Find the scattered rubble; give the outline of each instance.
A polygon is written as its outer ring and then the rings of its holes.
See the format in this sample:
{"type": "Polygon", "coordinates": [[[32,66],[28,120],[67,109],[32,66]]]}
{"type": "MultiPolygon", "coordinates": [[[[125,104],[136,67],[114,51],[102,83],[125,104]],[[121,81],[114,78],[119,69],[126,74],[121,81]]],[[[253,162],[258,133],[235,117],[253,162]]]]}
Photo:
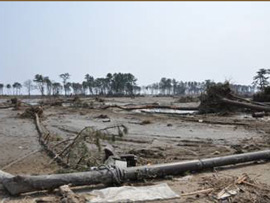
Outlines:
{"type": "Polygon", "coordinates": [[[199,112],[202,113],[232,112],[236,112],[240,110],[241,109],[242,111],[246,109],[258,111],[262,111],[269,112],[270,110],[270,106],[260,103],[251,101],[234,95],[230,88],[230,84],[227,82],[224,83],[210,84],[207,88],[205,93],[200,96],[200,100],[201,102],[199,108],[199,112]]]}
{"type": "Polygon", "coordinates": [[[212,190],[210,194],[208,194],[208,199],[212,201],[219,200],[227,200],[230,202],[238,202],[242,203],[251,202],[265,202],[265,203],[270,201],[270,186],[259,182],[255,180],[250,179],[247,174],[243,174],[242,176],[238,177],[232,177],[215,175],[213,176],[203,178],[203,182],[200,184],[205,188],[211,188],[212,190]]]}
{"type": "MultiPolygon", "coordinates": [[[[137,155],[139,160],[138,164],[148,164],[152,166],[157,163],[163,163],[174,162],[184,160],[191,160],[195,158],[208,157],[216,157],[234,153],[237,154],[269,148],[266,139],[268,135],[267,129],[268,117],[267,111],[253,111],[253,116],[246,114],[241,116],[246,119],[232,118],[232,114],[222,117],[218,114],[199,115],[175,117],[175,120],[169,119],[162,123],[162,119],[170,118],[166,115],[147,115],[133,114],[133,112],[120,112],[128,117],[121,120],[115,114],[120,111],[116,109],[110,109],[106,111],[99,110],[99,106],[93,110],[81,109],[71,108],[59,108],[46,106],[46,112],[50,107],[52,112],[46,113],[46,120],[39,121],[40,129],[42,137],[43,147],[51,150],[50,155],[55,162],[60,157],[69,169],[70,168],[69,172],[82,171],[88,171],[91,167],[96,166],[96,170],[101,169],[106,170],[110,174],[110,170],[98,166],[104,164],[104,151],[102,150],[106,143],[110,143],[117,152],[123,152],[137,155]],[[235,134],[240,129],[261,131],[260,136],[254,140],[248,139],[239,144],[227,144],[226,138],[214,139],[209,143],[204,139],[200,139],[194,138],[194,142],[184,141],[183,134],[173,134],[174,137],[169,137],[167,131],[173,132],[177,128],[189,128],[191,137],[196,130],[191,126],[204,126],[208,129],[213,128],[216,124],[227,129],[235,129],[235,134]],[[132,125],[131,128],[142,129],[151,129],[161,125],[163,126],[164,132],[153,133],[146,136],[135,131],[131,132],[138,138],[128,137],[121,137],[125,132],[124,128],[120,126],[111,129],[103,129],[105,132],[99,132],[102,125],[110,125],[105,123],[112,119],[112,124],[122,123],[120,121],[126,120],[127,126],[135,120],[141,125],[132,125]],[[98,124],[100,127],[85,127],[88,129],[82,129],[83,133],[78,133],[78,128],[68,128],[67,135],[60,135],[49,128],[52,123],[46,122],[48,115],[54,115],[52,121],[57,121],[56,125],[65,127],[67,122],[73,122],[77,119],[82,120],[86,122],[85,116],[79,115],[89,115],[87,122],[98,124]],[[65,116],[73,112],[75,119],[65,119],[65,116]],[[162,147],[159,143],[166,143],[162,147]],[[61,118],[58,123],[57,118],[61,118]],[[102,120],[88,119],[94,118],[102,120]],[[173,126],[173,128],[165,128],[168,127],[173,126]],[[84,150],[86,145],[87,150],[84,150]],[[92,115],[99,115],[95,117],[92,115]]],[[[181,194],[181,197],[190,197],[194,196],[197,199],[202,196],[207,198],[211,201],[232,201],[241,202],[238,198],[244,193],[252,197],[249,199],[265,202],[269,201],[269,195],[259,197],[260,190],[253,189],[257,187],[264,188],[257,182],[246,178],[247,183],[236,184],[236,188],[232,187],[224,190],[227,186],[222,187],[218,190],[210,185],[203,185],[197,190],[188,192],[181,194]],[[255,194],[248,194],[252,192],[252,187],[255,194]],[[248,191],[248,193],[243,192],[242,189],[248,191]]],[[[20,115],[25,118],[35,118],[36,113],[41,118],[44,113],[42,107],[24,108],[26,110],[20,115]],[[40,114],[38,108],[42,108],[40,114]]],[[[61,197],[56,198],[54,202],[67,201],[67,196],[61,194],[61,197]]],[[[79,100],[80,104],[80,108],[82,103],[89,103],[89,99],[83,98],[79,100]]],[[[230,97],[230,100],[240,102],[240,99],[235,99],[229,95],[226,99],[230,97]]],[[[126,109],[127,105],[118,105],[126,109]]],[[[143,180],[145,174],[139,174],[143,180]]],[[[140,107],[135,105],[129,105],[129,107],[140,107]]],[[[192,171],[188,171],[186,174],[192,173],[192,171]]],[[[74,107],[73,102],[70,107],[74,107]]],[[[173,181],[175,176],[171,176],[173,181]]],[[[243,198],[243,202],[248,200],[243,198]]],[[[72,125],[77,127],[76,123],[72,125]]],[[[250,103],[246,101],[241,101],[242,102],[250,103]]],[[[20,119],[24,122],[28,121],[20,119]]]]}

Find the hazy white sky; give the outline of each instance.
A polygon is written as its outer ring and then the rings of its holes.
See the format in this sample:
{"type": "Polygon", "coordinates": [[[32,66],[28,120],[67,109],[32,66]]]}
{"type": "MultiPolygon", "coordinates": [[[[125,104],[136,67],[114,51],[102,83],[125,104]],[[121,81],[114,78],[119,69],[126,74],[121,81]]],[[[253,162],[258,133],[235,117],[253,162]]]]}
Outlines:
{"type": "Polygon", "coordinates": [[[235,83],[250,84],[254,75],[259,68],[269,68],[270,64],[270,2],[0,2],[0,83],[22,82],[28,79],[33,79],[35,74],[42,74],[56,81],[60,81],[59,74],[67,72],[72,75],[71,81],[82,81],[86,73],[98,77],[103,77],[109,72],[132,72],[137,78],[140,85],[148,84],[159,81],[161,77],[168,77],[186,81],[202,81],[206,79],[221,81],[228,79],[235,83]]]}

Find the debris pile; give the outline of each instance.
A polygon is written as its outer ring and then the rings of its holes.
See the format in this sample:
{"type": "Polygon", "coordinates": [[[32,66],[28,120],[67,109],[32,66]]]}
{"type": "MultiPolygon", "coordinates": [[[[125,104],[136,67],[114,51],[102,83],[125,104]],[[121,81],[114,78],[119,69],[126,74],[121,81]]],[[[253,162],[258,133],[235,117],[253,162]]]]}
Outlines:
{"type": "Polygon", "coordinates": [[[199,112],[202,113],[208,113],[225,112],[229,112],[235,110],[235,107],[227,104],[221,101],[222,98],[226,98],[230,97],[231,91],[230,86],[228,82],[223,83],[211,84],[206,88],[206,92],[200,96],[200,99],[201,103],[199,107],[199,112]]]}
{"type": "Polygon", "coordinates": [[[139,124],[141,125],[145,125],[153,123],[149,120],[144,120],[139,124]]]}
{"type": "Polygon", "coordinates": [[[79,96],[75,96],[71,103],[71,106],[77,108],[87,108],[92,109],[94,104],[92,100],[90,103],[89,103],[82,100],[81,100],[79,96]]]}
{"type": "Polygon", "coordinates": [[[25,110],[20,116],[20,117],[25,118],[30,118],[34,119],[36,114],[40,117],[44,116],[43,115],[43,108],[39,106],[36,107],[32,106],[30,107],[25,109],[25,110]]]}
{"type": "Polygon", "coordinates": [[[181,103],[197,102],[199,102],[199,98],[198,97],[188,96],[183,96],[179,98],[179,100],[178,98],[176,102],[181,103]]]}
{"type": "Polygon", "coordinates": [[[14,107],[14,110],[19,110],[21,106],[22,103],[20,99],[19,101],[19,99],[15,97],[16,98],[11,98],[10,100],[12,105],[13,103],[14,107]]]}
{"type": "Polygon", "coordinates": [[[208,194],[209,200],[214,201],[221,200],[219,201],[234,202],[244,202],[242,203],[251,202],[258,202],[262,203],[270,201],[270,186],[251,179],[247,174],[244,174],[239,177],[218,176],[216,175],[209,177],[204,177],[201,185],[208,189],[212,189],[208,194]]]}
{"type": "Polygon", "coordinates": [[[61,99],[57,99],[53,100],[50,104],[52,106],[63,106],[61,105],[65,102],[61,99]]]}
{"type": "Polygon", "coordinates": [[[95,97],[95,101],[103,103],[106,101],[104,99],[99,97],[95,97]]]}
{"type": "MultiPolygon", "coordinates": [[[[47,146],[53,147],[54,155],[54,160],[61,159],[61,162],[64,162],[64,165],[71,169],[82,170],[86,170],[93,166],[97,166],[103,164],[105,153],[100,149],[109,142],[115,141],[115,136],[121,137],[125,134],[127,134],[128,130],[126,126],[122,125],[118,125],[116,126],[108,127],[103,129],[97,130],[92,127],[86,127],[81,130],[73,139],[65,139],[67,140],[56,142],[58,143],[46,142],[47,146]],[[109,130],[114,130],[118,132],[114,133],[109,132],[109,130]]],[[[47,137],[45,141],[49,139],[47,137]]]]}
{"type": "Polygon", "coordinates": [[[265,104],[252,101],[249,100],[244,98],[239,97],[233,94],[230,88],[230,84],[227,82],[223,83],[211,84],[206,88],[206,92],[200,96],[201,103],[199,107],[199,112],[202,113],[220,113],[235,112],[240,110],[244,110],[261,111],[270,112],[270,106],[269,106],[265,104]]]}
{"type": "Polygon", "coordinates": [[[101,115],[95,117],[93,118],[100,119],[109,119],[109,117],[105,114],[99,114],[101,115]]]}

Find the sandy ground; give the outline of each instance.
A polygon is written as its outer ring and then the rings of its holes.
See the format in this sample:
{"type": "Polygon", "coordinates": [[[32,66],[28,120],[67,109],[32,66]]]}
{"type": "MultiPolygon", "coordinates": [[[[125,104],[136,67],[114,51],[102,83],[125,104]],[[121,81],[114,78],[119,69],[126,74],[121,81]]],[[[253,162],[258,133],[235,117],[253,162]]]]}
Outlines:
{"type": "MultiPolygon", "coordinates": [[[[238,114],[226,116],[210,115],[178,115],[143,113],[136,111],[127,111],[111,108],[104,110],[53,106],[51,107],[46,106],[44,111],[45,116],[42,122],[50,132],[64,139],[75,136],[81,129],[87,126],[92,126],[97,129],[100,129],[118,124],[123,124],[128,127],[129,133],[124,136],[122,140],[115,141],[112,145],[118,154],[125,154],[130,153],[138,155],[138,165],[148,164],[152,164],[219,156],[243,152],[256,151],[265,149],[269,149],[270,141],[269,135],[270,131],[270,118],[266,117],[258,119],[253,118],[247,114],[238,114]],[[110,122],[103,122],[109,120],[95,118],[102,114],[108,116],[110,122]],[[142,125],[146,120],[148,124],[142,125]]],[[[14,174],[41,174],[54,173],[59,171],[60,167],[55,164],[48,164],[50,159],[43,150],[38,141],[38,134],[32,119],[23,119],[18,116],[24,110],[0,109],[0,168],[5,171],[14,174]]],[[[172,179],[149,181],[151,183],[167,182],[174,191],[179,194],[198,190],[202,188],[201,184],[204,178],[214,174],[230,176],[238,176],[245,173],[263,183],[270,184],[270,163],[259,163],[261,164],[243,165],[240,167],[232,167],[224,169],[220,168],[216,169],[217,172],[208,171],[194,174],[189,174],[188,179],[176,177],[172,179]]],[[[115,104],[122,105],[135,104],[158,103],[164,105],[189,106],[197,106],[199,103],[178,103],[177,98],[163,97],[142,97],[138,98],[104,98],[103,104],[115,104]]],[[[207,202],[208,198],[202,195],[198,196],[183,197],[165,202],[207,202]]],[[[14,199],[10,198],[4,202],[21,202],[23,197],[14,199]]],[[[30,100],[28,99],[24,102],[31,103],[37,103],[39,99],[30,100]]],[[[83,102],[89,102],[94,100],[85,98],[83,102]]],[[[6,101],[3,98],[0,102],[6,101]]]]}

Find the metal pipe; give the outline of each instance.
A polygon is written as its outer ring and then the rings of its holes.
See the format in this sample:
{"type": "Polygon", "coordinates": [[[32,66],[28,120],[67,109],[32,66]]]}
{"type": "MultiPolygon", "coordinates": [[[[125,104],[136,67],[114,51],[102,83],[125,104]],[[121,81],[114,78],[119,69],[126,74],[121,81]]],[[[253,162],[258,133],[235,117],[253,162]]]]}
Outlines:
{"type": "Polygon", "coordinates": [[[154,177],[162,177],[168,175],[177,175],[182,174],[187,171],[196,171],[204,169],[207,169],[215,167],[242,163],[261,160],[270,160],[270,150],[264,150],[266,151],[253,152],[227,156],[212,158],[202,159],[190,161],[171,163],[152,165],[143,166],[128,168],[125,172],[125,178],[128,180],[137,180],[141,178],[146,179],[149,175],[149,178],[154,177]]]}
{"type": "Polygon", "coordinates": [[[16,195],[22,193],[56,188],[64,184],[70,184],[73,186],[100,184],[109,184],[138,180],[149,178],[158,178],[168,175],[177,175],[182,174],[187,171],[196,171],[215,167],[235,164],[263,160],[270,160],[270,150],[264,150],[266,151],[253,152],[227,156],[189,161],[143,166],[133,167],[122,169],[123,168],[105,166],[104,169],[84,172],[65,174],[40,175],[36,176],[13,176],[2,179],[2,184],[11,194],[16,195]]]}

